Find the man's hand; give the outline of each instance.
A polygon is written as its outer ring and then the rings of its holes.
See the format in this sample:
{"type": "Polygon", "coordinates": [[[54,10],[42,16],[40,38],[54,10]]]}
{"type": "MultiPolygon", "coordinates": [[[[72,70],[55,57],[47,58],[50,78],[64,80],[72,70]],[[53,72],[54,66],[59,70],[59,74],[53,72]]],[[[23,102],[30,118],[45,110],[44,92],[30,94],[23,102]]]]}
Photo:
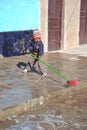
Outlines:
{"type": "Polygon", "coordinates": [[[37,57],[40,59],[43,57],[41,56],[37,57]]]}
{"type": "Polygon", "coordinates": [[[29,53],[29,50],[25,50],[22,52],[26,53],[29,53]]]}
{"type": "Polygon", "coordinates": [[[29,50],[25,50],[26,53],[29,53],[29,50]]]}

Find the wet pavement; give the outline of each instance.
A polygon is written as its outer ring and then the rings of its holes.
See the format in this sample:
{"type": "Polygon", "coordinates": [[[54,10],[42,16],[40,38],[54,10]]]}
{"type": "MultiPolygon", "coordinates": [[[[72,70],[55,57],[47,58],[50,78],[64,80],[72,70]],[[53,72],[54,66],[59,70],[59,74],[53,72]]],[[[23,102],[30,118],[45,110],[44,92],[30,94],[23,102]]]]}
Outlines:
{"type": "MultiPolygon", "coordinates": [[[[47,68],[47,77],[43,78],[41,76],[37,67],[36,65],[36,69],[37,71],[30,72],[26,74],[22,73],[23,69],[29,58],[29,55],[25,55],[25,56],[14,57],[6,58],[1,58],[0,61],[0,105],[0,109],[3,109],[17,104],[25,101],[40,97],[41,96],[46,96],[47,94],[57,90],[64,89],[65,89],[66,85],[66,81],[61,77],[53,72],[47,68]]],[[[87,78],[87,61],[86,57],[80,57],[76,55],[65,54],[57,53],[48,53],[50,54],[45,54],[44,59],[44,61],[48,63],[50,66],[54,67],[60,72],[71,80],[79,80],[77,81],[83,80],[87,78]]]]}
{"type": "MultiPolygon", "coordinates": [[[[29,56],[27,55],[25,56],[14,57],[8,58],[2,58],[0,61],[0,105],[0,109],[2,109],[6,108],[10,106],[12,106],[25,101],[30,100],[34,98],[37,98],[41,96],[45,96],[50,92],[55,91],[57,89],[63,89],[64,87],[64,81],[57,75],[49,70],[47,70],[47,75],[49,75],[45,78],[42,78],[36,65],[37,71],[33,71],[26,74],[25,74],[22,72],[24,67],[27,62],[29,58],[29,56]]],[[[58,58],[59,56],[58,54],[52,54],[52,57],[51,54],[46,54],[44,58],[47,63],[47,60],[49,64],[52,65],[55,63],[56,64],[55,66],[57,69],[59,65],[59,70],[61,69],[62,71],[62,67],[61,65],[62,63],[60,58],[57,62],[56,55],[57,55],[58,58]],[[53,60],[54,58],[54,62],[52,59],[50,62],[50,55],[53,60]]]]}
{"type": "MultiPolygon", "coordinates": [[[[19,56],[15,57],[3,58],[0,59],[0,115],[1,115],[0,119],[2,118],[6,118],[1,114],[4,113],[7,117],[12,116],[12,115],[5,113],[5,110],[12,108],[19,104],[29,101],[33,101],[34,103],[39,101],[40,105],[42,105],[44,101],[43,97],[49,97],[49,95],[50,95],[52,99],[52,95],[54,92],[54,97],[53,95],[54,98],[59,90],[60,94],[58,95],[62,95],[65,93],[68,95],[66,92],[68,91],[70,95],[71,94],[71,90],[77,91],[75,89],[84,87],[83,88],[84,92],[82,95],[86,101],[87,97],[85,91],[87,87],[87,57],[80,56],[77,54],[70,54],[60,53],[56,52],[58,53],[45,53],[44,57],[44,61],[48,63],[51,66],[55,68],[60,72],[66,76],[69,77],[70,80],[77,80],[79,81],[79,85],[75,88],[76,87],[68,87],[65,80],[58,75],[53,72],[47,68],[47,77],[43,78],[41,76],[38,69],[37,64],[36,66],[36,70],[33,70],[33,71],[26,74],[25,74],[22,72],[24,67],[26,64],[29,58],[29,55],[19,56]],[[33,100],[36,99],[35,101],[33,100]]],[[[59,105],[57,108],[59,107],[59,112],[61,109],[62,113],[60,114],[55,116],[55,120],[59,120],[61,121],[61,125],[63,126],[64,120],[63,116],[64,112],[63,108],[68,110],[70,111],[71,109],[69,105],[70,103],[70,99],[69,101],[67,97],[65,97],[61,99],[61,103],[65,99],[66,101],[65,105],[60,104],[60,100],[57,102],[59,105]],[[66,108],[66,104],[68,104],[67,107],[68,105],[68,109],[66,108]]],[[[45,118],[44,114],[42,117],[39,117],[40,123],[41,123],[43,127],[42,129],[40,125],[36,128],[39,130],[39,129],[43,130],[44,127],[48,127],[50,128],[45,130],[50,130],[52,127],[53,129],[51,130],[55,130],[58,128],[57,127],[48,125],[49,124],[49,120],[47,125],[46,125],[47,119],[43,120],[44,124],[42,123],[40,119],[42,118],[44,119],[45,118]]],[[[57,112],[52,107],[52,106],[49,106],[53,109],[47,113],[48,112],[45,112],[46,118],[47,118],[52,121],[53,117],[51,120],[51,116],[57,112]]],[[[82,127],[78,126],[80,124],[75,124],[76,126],[74,130],[77,129],[81,128],[82,127]]],[[[15,128],[15,130],[19,129],[21,127],[15,126],[12,130],[15,128]]],[[[33,125],[35,125],[34,122],[33,122],[29,124],[33,124],[31,130],[34,130],[33,125]]],[[[28,117],[26,119],[30,121],[30,116],[27,115],[26,117],[28,117]]],[[[14,111],[13,117],[13,118],[16,117],[15,113],[14,111]]],[[[86,130],[86,126],[83,126],[84,130],[86,130]]],[[[75,110],[76,112],[77,106],[72,108],[76,109],[75,110]]],[[[77,89],[80,90],[80,95],[82,90],[82,89],[77,89]]],[[[87,115],[86,108],[85,110],[85,114],[87,115]]],[[[75,104],[79,104],[76,102],[75,102],[72,100],[75,104]]],[[[84,102],[85,106],[87,106],[86,102],[84,102]]],[[[24,127],[26,130],[30,128],[28,127],[26,128],[24,127]]],[[[68,126],[66,124],[67,129],[65,130],[68,130],[68,126]]],[[[72,116],[72,110],[70,115],[72,116]]],[[[84,120],[86,120],[87,116],[86,116],[84,120]]],[[[55,121],[54,126],[55,122],[56,124],[59,123],[55,121]]],[[[21,105],[18,109],[20,110],[21,105]]],[[[15,118],[17,124],[17,117],[16,119],[15,118]]],[[[32,102],[31,102],[31,106],[32,106],[32,102]]],[[[37,120],[36,118],[35,116],[35,120],[37,120]]],[[[25,123],[23,124],[26,124],[26,122],[24,121],[25,123]]],[[[72,125],[72,129],[74,128],[72,125]]],[[[51,122],[51,123],[52,124],[54,122],[51,122]]],[[[57,107],[56,106],[52,104],[54,106],[57,107]]],[[[36,105],[38,104],[37,102],[36,105]]],[[[75,123],[77,122],[72,122],[75,123]]]]}

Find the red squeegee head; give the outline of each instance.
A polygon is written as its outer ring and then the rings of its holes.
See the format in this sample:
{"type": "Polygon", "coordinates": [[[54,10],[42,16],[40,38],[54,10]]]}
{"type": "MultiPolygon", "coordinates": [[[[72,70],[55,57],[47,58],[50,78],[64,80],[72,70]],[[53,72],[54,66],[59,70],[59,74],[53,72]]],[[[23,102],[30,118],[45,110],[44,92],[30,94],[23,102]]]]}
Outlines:
{"type": "Polygon", "coordinates": [[[67,81],[68,86],[72,86],[70,87],[74,86],[77,86],[79,84],[78,81],[74,80],[75,81],[67,81]]]}

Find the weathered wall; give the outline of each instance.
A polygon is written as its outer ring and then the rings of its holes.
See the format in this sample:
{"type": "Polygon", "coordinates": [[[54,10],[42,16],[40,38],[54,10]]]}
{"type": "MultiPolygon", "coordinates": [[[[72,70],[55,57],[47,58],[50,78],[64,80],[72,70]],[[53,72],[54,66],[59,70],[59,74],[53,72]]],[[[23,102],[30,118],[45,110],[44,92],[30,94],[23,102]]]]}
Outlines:
{"type": "Polygon", "coordinates": [[[44,44],[44,48],[46,53],[48,50],[48,0],[39,0],[40,2],[40,28],[42,36],[42,40],[44,44]]]}
{"type": "MultiPolygon", "coordinates": [[[[74,48],[77,48],[79,45],[79,33],[80,17],[80,8],[81,0],[74,0],[74,2],[71,1],[73,0],[66,0],[68,1],[63,0],[62,11],[62,17],[61,21],[62,23],[61,34],[62,32],[61,36],[62,34],[61,43],[61,50],[66,50],[74,48]]],[[[42,35],[42,39],[44,43],[45,47],[45,51],[48,51],[48,1],[50,0],[40,0],[40,28],[42,35]]]]}
{"type": "Polygon", "coordinates": [[[39,4],[39,0],[35,0],[29,1],[21,0],[21,2],[16,0],[15,1],[9,0],[3,0],[0,5],[0,10],[1,8],[0,15],[0,47],[0,55],[8,56],[19,55],[19,54],[22,49],[24,44],[30,39],[32,35],[32,31],[35,29],[39,29],[39,24],[40,18],[39,13],[40,15],[39,4]]]}
{"type": "Polygon", "coordinates": [[[24,31],[10,32],[4,32],[0,33],[0,54],[7,57],[11,56],[15,56],[20,55],[20,52],[21,54],[24,48],[24,46],[28,40],[32,37],[33,31],[34,30],[30,30],[28,31],[24,31]]]}
{"type": "Polygon", "coordinates": [[[65,50],[78,47],[79,45],[79,32],[80,16],[80,5],[81,1],[79,0],[73,0],[75,1],[69,0],[64,1],[66,0],[64,0],[63,3],[63,17],[62,21],[63,19],[62,23],[63,22],[62,37],[62,47],[61,49],[65,50]]]}
{"type": "MultiPolygon", "coordinates": [[[[78,47],[79,45],[79,32],[80,16],[80,8],[81,0],[74,0],[74,2],[71,1],[73,0],[63,0],[62,17],[62,26],[61,30],[62,34],[61,43],[61,50],[66,50],[78,47]]],[[[44,44],[44,47],[46,53],[48,50],[48,1],[50,0],[39,0],[39,28],[41,31],[42,36],[42,40],[44,44]]],[[[5,35],[1,33],[0,36],[0,51],[1,55],[3,52],[2,48],[6,41],[7,37],[9,37],[6,32],[6,35],[5,35]]],[[[11,41],[12,44],[12,38],[11,37],[13,36],[10,36],[11,39],[8,40],[11,41]]],[[[32,34],[29,34],[29,38],[31,35],[32,34]]],[[[23,38],[26,36],[21,37],[23,38]]],[[[14,34],[13,37],[15,37],[14,34]]],[[[19,35],[17,36],[19,37],[19,35]]],[[[19,39],[21,38],[17,38],[19,39]]],[[[21,33],[22,35],[22,32],[21,33]]]]}

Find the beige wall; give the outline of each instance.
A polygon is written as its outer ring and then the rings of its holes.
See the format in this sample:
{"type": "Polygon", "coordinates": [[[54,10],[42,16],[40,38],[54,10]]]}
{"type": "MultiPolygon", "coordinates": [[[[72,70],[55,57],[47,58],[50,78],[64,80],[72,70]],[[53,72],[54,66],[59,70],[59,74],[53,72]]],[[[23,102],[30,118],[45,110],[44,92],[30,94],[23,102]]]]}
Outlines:
{"type": "MultiPolygon", "coordinates": [[[[78,47],[79,45],[79,33],[80,17],[80,6],[81,0],[73,0],[75,1],[69,0],[63,0],[62,13],[62,18],[61,22],[62,22],[61,34],[62,32],[61,36],[62,34],[61,43],[61,50],[66,50],[78,47]]],[[[48,1],[50,0],[39,0],[40,2],[39,1],[40,5],[40,28],[42,36],[42,40],[44,44],[45,48],[45,52],[49,51],[48,50],[48,1]]]]}
{"type": "Polygon", "coordinates": [[[43,40],[45,52],[49,51],[48,50],[48,0],[39,0],[40,2],[39,1],[40,5],[40,27],[42,38],[42,42],[43,40]]]}
{"type": "Polygon", "coordinates": [[[62,37],[62,47],[61,49],[65,50],[78,47],[79,45],[79,32],[80,16],[80,0],[73,0],[75,1],[69,0],[63,0],[63,16],[62,21],[63,19],[62,23],[63,21],[62,37]]]}

